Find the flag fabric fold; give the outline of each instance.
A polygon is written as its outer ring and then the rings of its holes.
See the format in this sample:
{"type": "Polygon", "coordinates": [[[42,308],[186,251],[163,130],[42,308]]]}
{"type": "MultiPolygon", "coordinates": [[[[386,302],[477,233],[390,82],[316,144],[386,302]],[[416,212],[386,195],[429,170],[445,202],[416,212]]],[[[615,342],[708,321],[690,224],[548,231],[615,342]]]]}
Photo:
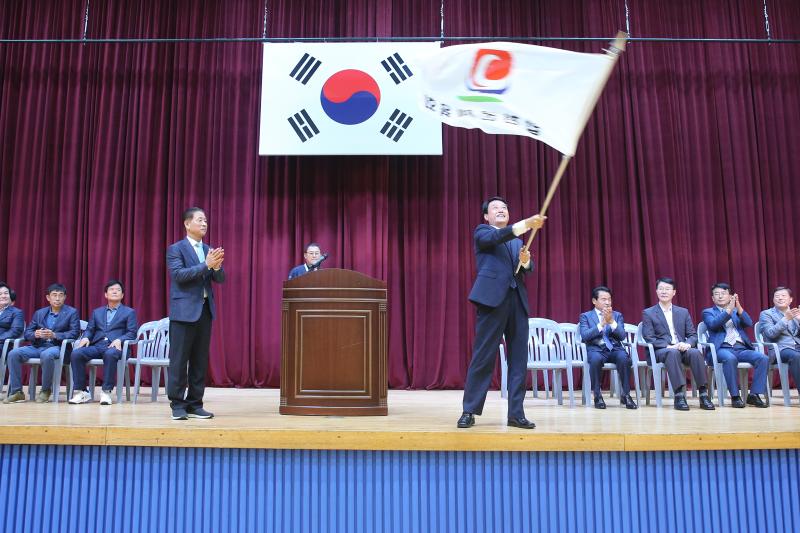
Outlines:
{"type": "Polygon", "coordinates": [[[415,59],[420,72],[420,106],[428,115],[452,126],[468,128],[478,128],[488,133],[522,135],[542,141],[568,156],[573,156],[580,136],[615,63],[615,56],[607,54],[587,54],[546,47],[507,42],[487,43],[449,46],[415,59]]]}

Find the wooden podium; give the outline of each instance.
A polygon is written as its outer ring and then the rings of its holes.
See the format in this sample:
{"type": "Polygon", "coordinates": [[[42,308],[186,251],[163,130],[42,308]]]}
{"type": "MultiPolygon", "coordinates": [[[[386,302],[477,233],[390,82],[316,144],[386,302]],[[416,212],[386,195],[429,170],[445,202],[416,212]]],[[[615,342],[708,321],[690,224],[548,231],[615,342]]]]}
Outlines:
{"type": "Polygon", "coordinates": [[[280,413],[296,415],[387,415],[387,291],[385,282],[349,270],[337,269],[322,269],[284,282],[282,304],[282,341],[280,413]]]}

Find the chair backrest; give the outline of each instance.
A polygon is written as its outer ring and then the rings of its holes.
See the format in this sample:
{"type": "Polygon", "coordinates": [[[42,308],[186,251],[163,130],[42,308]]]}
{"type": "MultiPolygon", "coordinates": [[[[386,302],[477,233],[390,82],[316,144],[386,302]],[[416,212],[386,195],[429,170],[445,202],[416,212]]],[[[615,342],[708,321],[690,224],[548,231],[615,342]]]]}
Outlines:
{"type": "Polygon", "coordinates": [[[637,338],[639,331],[641,327],[641,323],[635,325],[628,323],[624,323],[624,329],[626,333],[626,342],[630,344],[628,344],[629,349],[629,353],[634,360],[639,360],[641,359],[639,355],[637,338]]]}
{"type": "Polygon", "coordinates": [[[708,343],[708,333],[706,324],[704,322],[700,322],[697,326],[696,331],[697,331],[698,343],[708,343]]]}
{"type": "Polygon", "coordinates": [[[640,346],[646,346],[648,343],[644,340],[643,335],[643,323],[639,322],[636,328],[635,343],[640,346]]]}
{"type": "Polygon", "coordinates": [[[559,324],[552,320],[543,318],[529,318],[528,359],[528,363],[539,361],[549,361],[561,359],[560,352],[557,348],[556,344],[558,335],[560,331],[559,324]]]}
{"type": "Polygon", "coordinates": [[[141,325],[137,333],[137,341],[153,341],[151,342],[141,342],[137,347],[137,357],[141,359],[167,359],[169,350],[164,349],[167,345],[164,338],[168,336],[168,323],[164,324],[162,320],[147,322],[141,325]]]}
{"type": "Polygon", "coordinates": [[[563,352],[570,349],[573,360],[584,361],[585,357],[585,351],[580,336],[578,325],[573,323],[559,323],[560,335],[559,343],[563,352]]]}

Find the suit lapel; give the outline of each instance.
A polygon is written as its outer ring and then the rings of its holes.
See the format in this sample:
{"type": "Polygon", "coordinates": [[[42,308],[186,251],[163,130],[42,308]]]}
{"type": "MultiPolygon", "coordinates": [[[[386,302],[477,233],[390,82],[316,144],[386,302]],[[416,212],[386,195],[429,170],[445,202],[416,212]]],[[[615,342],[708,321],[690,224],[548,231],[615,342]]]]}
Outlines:
{"type": "Polygon", "coordinates": [[[186,259],[189,265],[195,265],[200,263],[199,259],[196,254],[195,250],[189,242],[187,238],[184,238],[182,241],[184,258],[186,259]]]}

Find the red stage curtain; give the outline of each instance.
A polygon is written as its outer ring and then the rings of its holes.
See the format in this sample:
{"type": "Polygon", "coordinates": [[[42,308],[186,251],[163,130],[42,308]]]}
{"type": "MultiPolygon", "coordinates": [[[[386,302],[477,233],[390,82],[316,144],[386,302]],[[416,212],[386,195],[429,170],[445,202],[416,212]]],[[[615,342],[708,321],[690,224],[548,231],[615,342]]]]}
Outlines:
{"type": "MultiPolygon", "coordinates": [[[[499,193],[509,198],[514,219],[537,211],[559,159],[553,150],[529,139],[444,128],[444,157],[257,157],[262,47],[255,43],[183,44],[0,44],[0,276],[15,288],[27,317],[44,304],[43,287],[57,280],[69,286],[68,300],[85,316],[102,302],[102,283],[111,276],[127,282],[127,302],[137,308],[142,321],[164,317],[169,297],[164,248],[183,235],[180,212],[190,204],[205,207],[210,219],[209,243],[226,247],[228,282],[218,290],[220,317],[213,330],[211,381],[219,386],[275,386],[279,385],[281,281],[300,259],[303,243],[316,239],[331,256],[327,265],[358,270],[389,283],[389,365],[391,387],[461,388],[470,356],[474,313],[466,298],[475,272],[471,240],[482,198],[499,193]]],[[[654,278],[667,274],[679,280],[677,302],[690,308],[696,321],[710,301],[710,285],[717,280],[731,281],[752,316],[770,305],[769,289],[780,283],[800,288],[794,245],[799,239],[796,186],[800,170],[800,45],[632,43],[624,55],[590,121],[533,251],[538,268],[528,281],[533,314],[572,322],[591,305],[589,290],[602,282],[614,288],[616,305],[633,324],[654,300],[654,278]]],[[[416,0],[238,0],[202,1],[90,2],[88,37],[261,37],[266,6],[267,36],[438,36],[440,2],[416,0]]],[[[626,25],[623,0],[585,1],[444,1],[446,35],[609,36],[626,25]]],[[[676,3],[628,0],[632,36],[765,38],[762,0],[720,0],[676,3]]],[[[1,38],[81,38],[87,4],[82,0],[3,2],[0,8],[1,38]]],[[[772,38],[800,38],[800,8],[793,0],[768,1],[772,38]]],[[[605,44],[562,41],[549,44],[579,51],[599,51],[605,44]]]]}

